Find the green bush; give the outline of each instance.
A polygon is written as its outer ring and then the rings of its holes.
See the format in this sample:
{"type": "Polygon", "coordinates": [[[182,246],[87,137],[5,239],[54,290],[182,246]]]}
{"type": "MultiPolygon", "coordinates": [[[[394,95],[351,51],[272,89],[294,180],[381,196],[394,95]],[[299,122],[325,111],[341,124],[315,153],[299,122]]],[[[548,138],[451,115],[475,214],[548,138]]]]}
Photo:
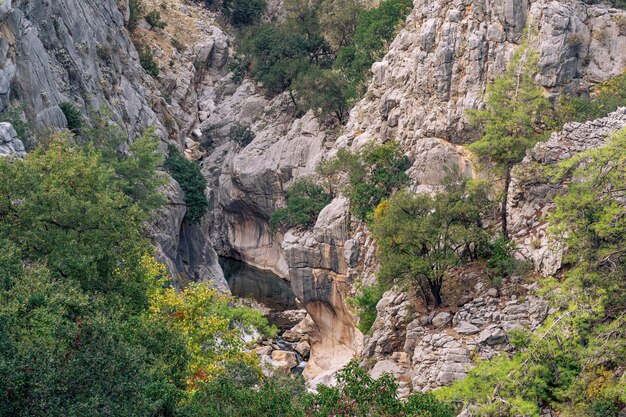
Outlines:
{"type": "Polygon", "coordinates": [[[63,102],[59,104],[59,106],[66,117],[67,123],[67,127],[70,131],[75,132],[79,131],[83,125],[82,113],[72,104],[68,102],[63,102]]]}
{"type": "Polygon", "coordinates": [[[170,145],[169,149],[169,153],[164,166],[181,187],[185,194],[185,201],[188,209],[185,218],[190,224],[196,224],[200,222],[208,207],[208,201],[205,192],[207,184],[198,164],[188,160],[177,151],[176,148],[170,145]]]}
{"type": "Polygon", "coordinates": [[[161,15],[159,11],[155,10],[154,10],[150,12],[145,16],[145,20],[153,27],[163,29],[168,25],[161,19],[161,15]]]}
{"type": "Polygon", "coordinates": [[[266,0],[223,0],[223,7],[226,13],[230,18],[230,20],[233,25],[238,27],[243,26],[250,25],[259,21],[266,8],[267,3],[266,0]]]}
{"type": "Polygon", "coordinates": [[[374,220],[369,224],[378,249],[378,257],[381,266],[377,277],[382,283],[407,282],[421,293],[427,306],[433,298],[435,309],[442,304],[441,289],[450,269],[477,259],[480,250],[487,242],[487,234],[481,224],[481,215],[488,205],[487,194],[484,185],[474,186],[461,176],[453,182],[448,182],[446,190],[433,196],[427,193],[414,193],[407,191],[401,191],[379,205],[374,214],[374,220]]]}
{"type": "Polygon", "coordinates": [[[373,211],[383,199],[388,197],[394,192],[402,188],[408,184],[409,178],[405,171],[411,166],[409,159],[405,156],[397,143],[392,141],[381,145],[369,144],[356,153],[345,149],[340,149],[335,157],[320,164],[318,169],[322,175],[337,178],[343,176],[348,176],[348,186],[342,191],[350,201],[352,213],[360,219],[364,220],[368,219],[373,211]]]}
{"type": "Polygon", "coordinates": [[[158,66],[154,58],[153,52],[149,46],[145,44],[138,46],[137,51],[139,55],[140,63],[142,67],[147,73],[153,77],[158,77],[160,71],[158,66]]]}
{"type": "Polygon", "coordinates": [[[254,132],[247,126],[245,126],[240,124],[236,124],[231,127],[229,134],[230,139],[236,143],[242,148],[246,147],[248,145],[254,140],[255,136],[254,132]]]}
{"type": "Polygon", "coordinates": [[[325,190],[323,186],[317,185],[311,178],[301,178],[293,182],[286,192],[286,207],[278,209],[272,213],[270,220],[270,226],[273,228],[281,227],[287,229],[295,227],[310,227],[314,225],[320,211],[332,201],[332,195],[325,190]]]}
{"type": "Polygon", "coordinates": [[[318,394],[305,396],[303,400],[306,417],[351,416],[355,417],[412,416],[437,417],[452,417],[456,415],[454,407],[444,402],[437,400],[431,393],[412,393],[405,401],[398,398],[398,383],[390,373],[383,374],[379,379],[374,379],[363,369],[359,366],[357,360],[352,360],[337,375],[337,387],[317,386],[318,394]]]}
{"type": "Polygon", "coordinates": [[[411,0],[385,0],[379,6],[368,10],[364,10],[359,14],[353,37],[353,41],[339,50],[333,67],[339,69],[344,73],[348,81],[343,95],[352,103],[362,96],[366,87],[366,82],[369,78],[372,64],[383,56],[388,43],[392,41],[398,26],[406,17],[414,5],[411,0]]]}
{"type": "Polygon", "coordinates": [[[561,100],[560,107],[560,113],[561,123],[572,121],[582,122],[603,117],[620,107],[626,105],[626,73],[625,73],[599,84],[595,88],[594,94],[590,97],[580,97],[568,98],[561,100]]]}
{"type": "Polygon", "coordinates": [[[131,31],[135,30],[138,24],[143,17],[143,14],[145,10],[142,0],[129,0],[129,19],[127,24],[127,28],[131,31]]]}
{"type": "Polygon", "coordinates": [[[386,290],[384,286],[379,283],[377,283],[371,286],[361,286],[358,290],[354,298],[350,299],[350,304],[355,308],[360,319],[359,323],[357,327],[364,334],[368,334],[370,331],[376,319],[377,315],[376,307],[386,290]]]}

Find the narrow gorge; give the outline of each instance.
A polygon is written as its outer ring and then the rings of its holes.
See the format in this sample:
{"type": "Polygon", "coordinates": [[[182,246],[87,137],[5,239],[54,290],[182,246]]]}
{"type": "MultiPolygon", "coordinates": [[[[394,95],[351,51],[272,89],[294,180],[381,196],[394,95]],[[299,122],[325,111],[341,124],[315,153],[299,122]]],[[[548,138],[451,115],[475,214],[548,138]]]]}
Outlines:
{"type": "MultiPolygon", "coordinates": [[[[257,78],[237,73],[240,40],[245,31],[208,3],[182,0],[142,0],[145,11],[157,10],[165,25],[158,27],[141,18],[132,32],[128,29],[133,0],[0,0],[0,156],[23,158],[45,143],[48,133],[68,129],[70,120],[62,105],[70,102],[87,125],[103,115],[122,128],[129,136],[118,152],[128,152],[128,144],[152,127],[164,155],[171,146],[199,167],[206,184],[207,210],[197,223],[188,222],[185,192],[167,170],[159,168],[166,204],[151,215],[144,230],[156,248],[156,260],[165,265],[176,289],[203,282],[223,292],[246,299],[280,329],[280,337],[261,340],[254,349],[266,369],[283,368],[302,373],[309,388],[337,383],[337,373],[354,358],[375,379],[388,372],[397,379],[399,397],[447,386],[466,377],[474,365],[513,351],[511,331],[538,329],[558,308],[539,283],[542,277],[558,276],[570,268],[565,242],[551,239],[548,217],[573,180],[556,174],[559,163],[586,151],[599,149],[626,126],[626,100],[594,120],[567,121],[526,152],[523,161],[512,166],[505,214],[517,257],[533,265],[525,274],[514,274],[496,285],[484,261],[453,268],[440,288],[444,304],[436,308],[418,291],[398,281],[386,287],[376,302],[371,330],[364,332],[355,299],[365,287],[376,285],[381,265],[371,225],[354,214],[349,196],[341,189],[350,181],[346,175],[319,181],[332,189],[331,201],[321,210],[310,227],[275,227],[271,214],[286,206],[289,188],[299,179],[319,178],[320,166],[345,150],[355,154],[374,144],[396,143],[409,162],[407,190],[432,195],[443,190],[449,172],[502,187],[500,177],[491,173],[468,145],[482,138],[470,112],[486,108],[486,92],[528,43],[538,58],[535,80],[548,102],[556,105],[567,97],[593,97],[606,82],[626,72],[626,9],[614,3],[573,0],[416,0],[380,59],[371,66],[364,92],[340,124],[312,110],[295,112],[292,92],[272,93],[257,78]],[[148,49],[159,75],[150,75],[142,65],[148,49]],[[234,132],[245,128],[246,139],[236,139],[234,132]],[[28,131],[23,135],[18,121],[28,121],[28,131]]],[[[284,2],[269,0],[261,25],[285,20],[284,2]]],[[[561,416],[542,398],[541,417],[561,416]]],[[[462,416],[535,414],[472,414],[471,408],[462,408],[462,416]]],[[[626,396],[620,392],[620,415],[624,416],[626,396]]],[[[492,230],[498,227],[497,216],[485,222],[492,230]]],[[[610,370],[624,381],[621,364],[610,370]]]]}

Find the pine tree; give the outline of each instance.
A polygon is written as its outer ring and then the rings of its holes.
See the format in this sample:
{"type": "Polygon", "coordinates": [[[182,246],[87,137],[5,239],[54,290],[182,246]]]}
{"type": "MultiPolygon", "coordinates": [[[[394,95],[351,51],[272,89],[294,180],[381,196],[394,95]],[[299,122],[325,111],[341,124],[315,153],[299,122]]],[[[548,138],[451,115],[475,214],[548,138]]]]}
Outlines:
{"type": "Polygon", "coordinates": [[[551,113],[551,104],[544,96],[542,87],[535,83],[534,76],[538,71],[538,54],[530,49],[528,38],[514,54],[506,71],[487,87],[484,109],[468,111],[470,120],[482,130],[482,138],[469,147],[481,157],[487,158],[496,165],[503,175],[504,183],[501,211],[502,233],[508,239],[507,215],[506,205],[510,183],[512,167],[523,159],[527,150],[546,137],[548,121],[551,113]]]}

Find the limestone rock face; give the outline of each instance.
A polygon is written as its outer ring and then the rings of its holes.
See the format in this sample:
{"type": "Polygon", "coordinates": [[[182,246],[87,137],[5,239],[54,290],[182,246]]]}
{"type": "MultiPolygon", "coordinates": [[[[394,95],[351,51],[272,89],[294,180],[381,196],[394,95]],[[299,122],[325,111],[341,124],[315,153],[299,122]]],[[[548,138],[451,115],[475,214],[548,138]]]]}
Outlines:
{"type": "Polygon", "coordinates": [[[3,64],[0,70],[0,110],[6,109],[10,101],[24,105],[27,117],[34,122],[36,128],[61,128],[66,126],[65,117],[58,106],[59,102],[68,101],[76,104],[85,112],[89,109],[98,109],[102,101],[113,110],[118,122],[132,134],[141,133],[147,126],[154,125],[164,131],[151,105],[150,94],[141,83],[145,76],[139,62],[137,53],[124,26],[124,18],[115,0],[63,0],[51,2],[3,1],[0,23],[0,60],[3,64]]]}
{"type": "Polygon", "coordinates": [[[467,122],[466,109],[481,107],[485,85],[504,70],[513,51],[521,41],[524,28],[529,25],[535,28],[536,34],[533,44],[540,56],[540,75],[537,80],[553,94],[565,91],[575,92],[586,89],[590,84],[620,74],[626,64],[626,34],[620,32],[616,17],[625,13],[602,5],[583,5],[579,2],[544,0],[495,0],[477,1],[417,0],[403,30],[397,35],[384,59],[372,66],[373,77],[366,97],[353,108],[342,143],[395,139],[406,145],[406,150],[420,148],[420,141],[438,139],[455,143],[466,143],[476,138],[476,133],[467,122]]]}
{"type": "Polygon", "coordinates": [[[406,389],[406,393],[413,391],[421,391],[449,384],[465,376],[472,366],[474,356],[488,360],[502,350],[509,350],[507,332],[513,329],[526,328],[533,329],[543,321],[548,313],[548,304],[542,299],[533,295],[534,287],[525,285],[514,279],[501,289],[501,296],[495,296],[480,280],[473,290],[475,297],[453,312],[442,312],[432,317],[432,313],[418,314],[415,309],[416,298],[390,289],[377,304],[378,313],[371,336],[366,336],[361,355],[365,364],[375,363],[370,372],[373,376],[380,375],[381,370],[392,372],[406,389]],[[520,288],[527,290],[528,294],[524,300],[512,293],[520,288]],[[444,326],[451,321],[452,328],[444,326]]]}
{"type": "Polygon", "coordinates": [[[560,268],[564,247],[557,242],[550,242],[547,235],[548,222],[547,216],[554,208],[554,197],[565,192],[565,185],[561,183],[554,183],[548,178],[539,174],[539,168],[554,165],[580,152],[602,146],[613,133],[626,127],[626,108],[621,108],[607,117],[584,123],[567,123],[561,132],[554,133],[547,142],[537,144],[527,155],[523,162],[514,168],[508,203],[510,233],[525,258],[533,261],[537,271],[547,276],[555,273],[560,268]]]}
{"type": "Polygon", "coordinates": [[[25,149],[22,141],[18,139],[16,131],[10,123],[0,122],[0,157],[4,157],[15,156],[22,158],[26,155],[25,149]]]}

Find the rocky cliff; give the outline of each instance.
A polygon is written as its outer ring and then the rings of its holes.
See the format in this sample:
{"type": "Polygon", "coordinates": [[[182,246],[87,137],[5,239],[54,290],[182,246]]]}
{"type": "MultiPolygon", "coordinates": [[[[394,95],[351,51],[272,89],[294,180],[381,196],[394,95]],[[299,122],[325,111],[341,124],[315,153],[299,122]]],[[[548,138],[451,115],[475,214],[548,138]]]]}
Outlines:
{"type": "MultiPolygon", "coordinates": [[[[282,191],[291,179],[309,173],[321,150],[328,157],[339,147],[359,147],[369,141],[398,140],[414,163],[410,171],[414,189],[430,190],[440,184],[444,174],[443,165],[456,165],[469,175],[477,175],[470,155],[459,145],[474,140],[475,136],[465,116],[466,109],[480,107],[486,84],[504,70],[512,52],[520,45],[525,28],[530,28],[535,46],[540,55],[540,81],[549,96],[556,97],[565,92],[585,92],[598,82],[621,73],[626,65],[625,37],[617,23],[623,12],[604,6],[562,1],[500,1],[416,1],[414,9],[383,60],[373,65],[373,77],[366,96],[353,109],[346,127],[335,141],[333,134],[319,129],[309,115],[278,127],[275,117],[275,99],[260,112],[263,97],[245,98],[248,107],[252,101],[257,112],[230,103],[232,99],[224,97],[216,106],[219,123],[235,122],[241,118],[253,126],[258,136],[249,147],[238,151],[222,150],[225,162],[217,169],[215,157],[209,157],[208,171],[218,172],[218,215],[233,220],[216,222],[229,227],[228,233],[218,231],[215,238],[224,254],[250,261],[274,270],[289,279],[311,315],[319,333],[313,340],[312,360],[308,370],[311,377],[337,367],[361,348],[361,335],[353,327],[354,319],[345,304],[345,297],[351,290],[354,279],[358,277],[367,282],[376,269],[374,249],[365,229],[351,218],[346,203],[337,199],[322,212],[311,232],[289,232],[285,236],[272,234],[267,227],[268,212],[282,203],[282,191]],[[224,105],[230,117],[219,111],[224,105]],[[302,124],[311,127],[301,131],[302,124]],[[305,146],[299,141],[306,137],[305,146]]],[[[417,382],[415,388],[433,386],[435,379],[417,382]]],[[[511,216],[520,216],[514,207],[511,216]]]]}
{"type": "MultiPolygon", "coordinates": [[[[128,1],[100,0],[18,1],[5,0],[0,6],[0,111],[19,105],[37,130],[66,127],[67,122],[58,105],[65,100],[77,104],[85,114],[91,114],[103,104],[113,111],[114,119],[128,131],[130,140],[149,125],[157,126],[160,138],[179,147],[191,159],[198,160],[208,183],[210,210],[199,226],[188,226],[183,220],[185,212],[180,188],[173,181],[166,189],[170,204],[154,223],[153,232],[161,260],[181,279],[212,280],[225,289],[216,254],[237,258],[287,279],[310,315],[302,329],[309,335],[312,351],[306,374],[317,381],[329,381],[333,373],[355,354],[375,358],[374,374],[388,369],[402,376],[406,390],[429,388],[462,376],[475,353],[487,357],[498,348],[508,348],[501,334],[513,326],[533,326],[545,316],[545,306],[536,298],[521,299],[512,288],[495,295],[476,279],[469,295],[443,316],[412,312],[413,299],[389,292],[379,304],[379,318],[373,335],[365,339],[355,327],[355,318],[345,301],[357,278],[370,283],[377,267],[374,247],[365,226],[350,216],[346,201],[340,196],[322,211],[312,231],[273,232],[267,223],[272,211],[284,204],[284,191],[293,179],[313,173],[317,164],[341,147],[357,148],[370,141],[398,140],[413,163],[410,173],[414,190],[431,190],[442,182],[444,166],[456,165],[469,176],[478,175],[470,154],[460,145],[477,139],[465,116],[466,109],[481,107],[486,84],[502,72],[528,27],[540,57],[539,82],[553,99],[564,92],[585,93],[596,83],[621,73],[626,66],[626,35],[619,23],[625,13],[604,5],[588,5],[576,0],[418,0],[383,60],[372,67],[373,76],[365,97],[352,109],[348,123],[341,131],[329,130],[310,113],[295,119],[286,96],[267,98],[261,86],[247,79],[237,84],[227,70],[233,36],[210,11],[181,0],[168,0],[161,12],[168,25],[165,29],[152,28],[143,22],[132,37],[124,27],[128,17],[128,1]],[[157,80],[143,72],[134,43],[150,46],[162,73],[157,80]],[[233,141],[230,133],[233,126],[249,126],[255,139],[245,147],[233,141]]],[[[531,188],[520,175],[509,207],[516,238],[540,268],[554,268],[558,261],[547,260],[545,241],[535,242],[541,223],[537,218],[544,206],[535,209],[535,199],[553,195],[545,186],[531,188]]],[[[605,133],[625,125],[619,113],[606,122],[568,127],[550,141],[546,153],[589,136],[606,137],[605,133]]],[[[0,147],[22,152],[8,126],[0,147]]],[[[160,8],[160,2],[149,0],[148,9],[160,8]]],[[[541,160],[541,147],[528,157],[541,160]]]]}

